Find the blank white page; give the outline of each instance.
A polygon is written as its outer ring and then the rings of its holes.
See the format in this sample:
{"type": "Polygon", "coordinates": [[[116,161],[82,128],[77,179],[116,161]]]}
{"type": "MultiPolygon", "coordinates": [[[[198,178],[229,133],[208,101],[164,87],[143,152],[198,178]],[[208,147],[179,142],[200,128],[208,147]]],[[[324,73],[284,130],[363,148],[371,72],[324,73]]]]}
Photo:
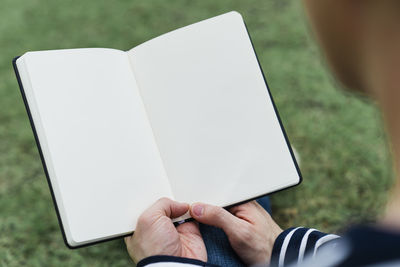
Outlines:
{"type": "Polygon", "coordinates": [[[39,138],[64,227],[68,243],[73,246],[79,245],[132,232],[136,225],[136,221],[141,212],[162,196],[172,197],[172,195],[153,136],[126,53],[121,51],[110,49],[73,49],[53,51],[29,52],[17,61],[29,105],[39,138]]]}
{"type": "Polygon", "coordinates": [[[144,43],[129,51],[130,58],[148,116],[155,136],[174,195],[177,200],[189,202],[202,201],[223,206],[235,203],[299,183],[299,177],[282,131],[242,18],[238,12],[230,12],[168,33],[144,43]]]}

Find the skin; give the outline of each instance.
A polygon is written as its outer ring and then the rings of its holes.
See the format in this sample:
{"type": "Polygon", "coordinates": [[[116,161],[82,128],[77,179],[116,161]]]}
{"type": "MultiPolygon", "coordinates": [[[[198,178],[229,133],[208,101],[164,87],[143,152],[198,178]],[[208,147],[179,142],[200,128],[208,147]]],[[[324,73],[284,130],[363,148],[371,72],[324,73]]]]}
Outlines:
{"type": "Polygon", "coordinates": [[[202,203],[196,203],[189,207],[188,204],[176,202],[167,198],[162,198],[142,214],[138,221],[135,234],[125,238],[125,243],[129,254],[135,263],[147,257],[154,255],[168,255],[184,257],[207,261],[207,253],[197,224],[193,222],[189,222],[182,224],[175,228],[171,220],[184,214],[189,210],[193,218],[197,221],[206,224],[215,226],[223,229],[227,235],[230,243],[235,251],[246,265],[264,264],[269,263],[275,238],[283,231],[273,220],[269,214],[255,201],[250,202],[231,208],[229,211],[219,207],[202,203]]]}
{"type": "Polygon", "coordinates": [[[207,261],[207,255],[205,246],[199,230],[198,224],[194,222],[190,222],[182,224],[175,228],[170,218],[176,218],[185,214],[189,209],[189,204],[181,203],[165,198],[160,199],[143,213],[138,220],[135,235],[126,237],[125,240],[128,252],[134,262],[137,263],[144,258],[154,255],[168,255],[182,257],[192,258],[204,261],[207,261]]]}
{"type": "Polygon", "coordinates": [[[246,265],[267,264],[270,262],[270,256],[272,252],[273,245],[275,240],[282,231],[282,230],[265,210],[256,201],[252,201],[232,208],[228,211],[222,208],[202,203],[196,203],[191,206],[191,215],[196,221],[223,229],[226,234],[233,249],[246,265]]]}
{"type": "MultiPolygon", "coordinates": [[[[346,88],[363,93],[373,98],[381,108],[383,118],[389,138],[397,178],[391,191],[385,213],[379,220],[380,226],[400,231],[400,179],[398,174],[400,167],[400,24],[400,1],[393,0],[304,0],[304,5],[317,41],[319,42],[327,62],[336,77],[346,88]]],[[[188,204],[180,204],[168,199],[162,199],[144,213],[138,223],[134,236],[125,239],[129,253],[135,262],[152,255],[173,255],[193,258],[206,261],[206,251],[197,225],[193,223],[186,223],[175,228],[170,219],[182,215],[189,209],[193,218],[200,222],[222,228],[228,236],[230,244],[242,260],[248,265],[268,263],[275,239],[282,231],[265,210],[255,202],[240,205],[229,210],[202,203],[193,204],[190,208],[188,204]]]]}

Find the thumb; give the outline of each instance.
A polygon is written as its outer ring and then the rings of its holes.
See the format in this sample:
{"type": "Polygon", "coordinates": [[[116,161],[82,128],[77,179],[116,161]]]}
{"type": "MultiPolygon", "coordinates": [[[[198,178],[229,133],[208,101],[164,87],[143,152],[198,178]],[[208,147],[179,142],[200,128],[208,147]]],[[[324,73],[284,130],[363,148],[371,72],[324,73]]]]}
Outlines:
{"type": "Polygon", "coordinates": [[[214,226],[220,228],[222,228],[227,235],[230,236],[238,230],[240,226],[241,220],[233,215],[222,207],[215,206],[207,204],[201,203],[195,203],[191,205],[190,210],[191,216],[197,221],[201,223],[214,226]]]}
{"type": "Polygon", "coordinates": [[[156,202],[141,215],[143,216],[154,217],[155,215],[160,216],[160,215],[165,216],[172,218],[175,218],[183,215],[188,211],[189,207],[189,205],[185,203],[180,203],[164,197],[160,199],[156,202]]]}

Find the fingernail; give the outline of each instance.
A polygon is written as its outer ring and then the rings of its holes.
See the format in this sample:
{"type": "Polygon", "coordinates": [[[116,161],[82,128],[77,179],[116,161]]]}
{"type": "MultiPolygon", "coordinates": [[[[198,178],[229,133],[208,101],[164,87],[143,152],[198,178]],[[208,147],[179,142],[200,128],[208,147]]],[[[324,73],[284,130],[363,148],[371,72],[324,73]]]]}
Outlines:
{"type": "Polygon", "coordinates": [[[202,216],[204,209],[202,205],[198,204],[194,204],[192,207],[192,210],[195,216],[199,217],[202,216]]]}

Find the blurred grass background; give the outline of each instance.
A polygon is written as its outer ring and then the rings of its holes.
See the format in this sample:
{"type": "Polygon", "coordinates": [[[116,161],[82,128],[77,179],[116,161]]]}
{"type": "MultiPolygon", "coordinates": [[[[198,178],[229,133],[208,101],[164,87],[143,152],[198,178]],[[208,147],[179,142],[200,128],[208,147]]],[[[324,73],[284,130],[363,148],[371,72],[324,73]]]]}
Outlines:
{"type": "Polygon", "coordinates": [[[126,266],[131,264],[122,240],[118,240],[76,250],[70,250],[64,245],[40,160],[11,63],[12,58],[30,50],[38,50],[85,47],[106,47],[127,50],[149,39],[179,27],[232,10],[238,10],[244,17],[289,138],[301,157],[301,168],[304,179],[301,186],[272,195],[273,216],[283,228],[296,225],[316,227],[324,231],[338,231],[347,227],[349,222],[372,221],[379,215],[385,202],[385,194],[392,181],[391,164],[379,113],[373,103],[342,91],[335,83],[324,65],[317,47],[310,35],[300,1],[278,0],[255,1],[213,0],[192,1],[186,0],[107,1],[0,0],[0,219],[0,266],[126,266]]]}

